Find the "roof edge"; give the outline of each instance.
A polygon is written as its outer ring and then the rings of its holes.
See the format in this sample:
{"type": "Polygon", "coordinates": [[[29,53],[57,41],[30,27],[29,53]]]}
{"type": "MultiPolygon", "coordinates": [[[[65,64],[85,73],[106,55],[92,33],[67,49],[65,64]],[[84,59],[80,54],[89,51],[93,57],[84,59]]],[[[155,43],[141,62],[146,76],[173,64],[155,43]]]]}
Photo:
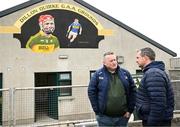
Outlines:
{"type": "Polygon", "coordinates": [[[28,1],[23,3],[10,8],[0,12],[0,18],[12,13],[25,8],[33,5],[40,2],[45,1],[43,0],[34,0],[36,1],[32,0],[30,0],[28,1]]]}
{"type": "Polygon", "coordinates": [[[122,27],[124,29],[139,37],[144,40],[155,46],[169,54],[174,57],[178,56],[176,55],[178,54],[160,44],[146,36],[128,26],[114,18],[105,13],[98,9],[92,6],[86,2],[82,0],[73,0],[76,2],[87,8],[91,10],[99,15],[100,15],[105,18],[109,20],[115,24],[122,27]]]}
{"type": "MultiPolygon", "coordinates": [[[[162,50],[171,55],[174,57],[178,56],[177,55],[176,53],[160,44],[146,36],[135,30],[121,22],[105,13],[98,9],[94,7],[82,0],[74,0],[74,1],[91,10],[99,15],[100,15],[105,18],[117,25],[122,27],[124,29],[137,36],[146,41],[162,50]]],[[[40,2],[44,1],[46,0],[40,0],[32,1],[34,0],[30,0],[28,1],[10,8],[0,12],[0,18],[7,15],[17,11],[33,5],[40,2]]]]}

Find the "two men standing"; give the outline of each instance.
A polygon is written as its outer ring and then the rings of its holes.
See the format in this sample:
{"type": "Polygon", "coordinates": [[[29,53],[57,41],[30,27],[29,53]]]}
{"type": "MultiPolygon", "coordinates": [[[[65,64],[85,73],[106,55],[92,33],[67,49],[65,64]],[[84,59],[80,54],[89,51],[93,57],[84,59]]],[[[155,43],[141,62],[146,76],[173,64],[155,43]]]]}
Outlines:
{"type": "Polygon", "coordinates": [[[155,61],[155,52],[150,48],[144,48],[137,51],[136,57],[136,61],[139,66],[143,72],[143,76],[136,94],[136,88],[133,79],[128,71],[120,67],[117,63],[116,55],[112,52],[108,52],[104,54],[103,63],[103,67],[96,71],[90,81],[88,89],[88,95],[93,109],[96,115],[96,118],[99,126],[127,126],[128,121],[130,116],[134,109],[136,102],[136,107],[137,113],[139,117],[142,121],[143,126],[171,126],[171,121],[173,117],[174,103],[174,96],[172,86],[169,78],[165,71],[165,64],[161,61],[155,61]]]}

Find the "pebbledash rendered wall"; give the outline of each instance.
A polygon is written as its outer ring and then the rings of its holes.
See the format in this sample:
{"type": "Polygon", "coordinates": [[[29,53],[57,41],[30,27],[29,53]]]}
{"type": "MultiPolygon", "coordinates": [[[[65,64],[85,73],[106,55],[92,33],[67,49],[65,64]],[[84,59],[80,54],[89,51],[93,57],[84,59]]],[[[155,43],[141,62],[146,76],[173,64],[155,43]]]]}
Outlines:
{"type": "Polygon", "coordinates": [[[180,93],[179,95],[180,91],[180,58],[176,57],[177,58],[171,58],[170,60],[170,64],[171,70],[170,68],[169,73],[172,83],[173,83],[173,87],[175,96],[175,110],[180,110],[180,103],[179,101],[180,97],[180,93]]]}
{"type": "MultiPolygon", "coordinates": [[[[174,56],[176,56],[176,54],[145,36],[134,30],[112,18],[108,16],[102,12],[103,16],[101,15],[101,11],[97,10],[90,5],[84,6],[87,4],[76,0],[78,1],[68,0],[46,0],[36,4],[20,9],[2,17],[0,19],[1,32],[0,37],[0,71],[3,75],[3,88],[24,87],[35,87],[34,77],[35,79],[34,73],[39,72],[72,72],[72,85],[88,85],[90,77],[90,71],[95,70],[102,66],[102,62],[103,54],[108,51],[112,51],[122,58],[121,66],[129,70],[133,75],[139,69],[135,61],[136,57],[136,50],[145,47],[150,47],[154,49],[157,55],[157,60],[163,60],[166,65],[166,69],[169,70],[170,66],[169,60],[174,56]],[[82,18],[82,33],[85,31],[91,30],[91,27],[88,28],[88,24],[94,28],[96,28],[98,32],[97,36],[102,38],[97,43],[97,47],[75,47],[68,48],[68,47],[63,48],[63,47],[49,53],[38,53],[34,52],[29,49],[22,47],[22,43],[13,35],[18,33],[18,34],[22,32],[23,28],[22,26],[41,13],[44,14],[48,13],[49,10],[54,14],[53,10],[61,10],[82,18]],[[23,19],[22,23],[17,25],[17,22],[21,19],[20,17],[27,16],[34,9],[44,8],[44,10],[36,11],[27,17],[23,19]],[[57,8],[53,7],[60,4],[60,5],[64,4],[65,6],[57,8]],[[48,3],[52,8],[46,8],[48,3]],[[82,11],[77,12],[78,9],[82,11]],[[85,21],[83,19],[87,21],[87,26],[85,21]],[[13,27],[14,24],[18,26],[13,27]],[[90,17],[86,15],[92,15],[90,17]],[[3,30],[7,30],[4,33],[3,30]],[[8,27],[10,28],[8,32],[8,27]],[[122,24],[122,26],[118,25],[122,24]]],[[[32,98],[32,103],[28,103],[27,107],[31,113],[30,112],[31,116],[27,116],[30,118],[34,118],[34,93],[29,95],[29,98],[32,98]]],[[[33,22],[28,28],[26,25],[26,32],[23,36],[27,36],[28,32],[35,28],[33,22]]],[[[15,111],[17,115],[19,111],[23,112],[23,108],[15,111]]],[[[91,44],[88,40],[82,43],[87,43],[91,46],[91,44]]],[[[61,29],[61,26],[56,26],[56,30],[61,29]]],[[[87,35],[84,37],[91,38],[91,35],[87,35]]],[[[74,98],[73,103],[82,103],[80,102],[76,102],[74,98]]],[[[59,108],[59,113],[61,108],[66,108],[66,104],[64,107],[59,108]]],[[[23,117],[28,119],[25,113],[23,117]]],[[[88,98],[87,100],[87,105],[89,105],[88,98]]],[[[71,95],[75,98],[76,98],[76,95],[71,95]]],[[[57,18],[65,18],[61,16],[57,18]]],[[[75,107],[77,108],[81,109],[81,107],[75,107]]],[[[65,43],[64,41],[59,43],[65,43]]],[[[87,112],[91,112],[88,109],[87,112]]],[[[56,22],[56,17],[55,18],[55,24],[56,22]]],[[[18,117],[15,119],[19,119],[18,117]]]]}

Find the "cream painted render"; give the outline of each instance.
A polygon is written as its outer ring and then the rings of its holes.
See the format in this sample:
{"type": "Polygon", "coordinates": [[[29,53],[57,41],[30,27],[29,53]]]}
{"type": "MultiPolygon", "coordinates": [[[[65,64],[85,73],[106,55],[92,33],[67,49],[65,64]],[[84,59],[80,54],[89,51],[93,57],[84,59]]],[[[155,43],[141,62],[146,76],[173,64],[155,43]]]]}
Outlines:
{"type": "MultiPolygon", "coordinates": [[[[92,11],[77,3],[72,0],[47,0],[31,6],[18,11],[3,17],[0,20],[0,26],[12,26],[23,14],[36,7],[51,2],[64,2],[75,5],[86,10],[87,11],[97,18],[104,28],[113,29],[113,36],[105,36],[104,40],[100,41],[99,48],[95,49],[86,49],[80,48],[72,49],[74,48],[66,49],[61,49],[61,48],[50,54],[38,54],[31,51],[25,48],[21,48],[20,43],[17,39],[13,38],[13,33],[4,34],[0,34],[0,73],[3,73],[3,88],[11,88],[15,87],[19,88],[24,87],[34,87],[34,72],[57,72],[72,71],[72,85],[86,85],[87,87],[90,77],[90,71],[95,70],[102,66],[102,60],[104,52],[110,51],[114,51],[118,56],[124,56],[124,63],[120,65],[120,66],[129,70],[133,75],[139,69],[135,61],[136,57],[136,50],[145,47],[150,47],[154,49],[157,55],[157,60],[163,60],[166,65],[166,69],[169,70],[170,68],[170,61],[171,55],[156,47],[126,30],[122,28],[92,11]],[[66,59],[59,59],[59,55],[65,55],[69,57],[66,59]]],[[[26,105],[31,115],[27,117],[25,113],[23,118],[30,119],[34,119],[34,92],[29,93],[29,98],[31,98],[31,102],[26,105]]],[[[70,115],[60,110],[67,108],[66,105],[70,104],[70,105],[78,103],[75,99],[71,101],[59,101],[59,108],[59,112],[61,112],[61,115],[70,115]]],[[[86,111],[82,111],[88,113],[91,111],[89,105],[88,98],[87,100],[86,111]]],[[[19,119],[18,112],[23,112],[23,107],[16,110],[17,118],[15,119],[19,119]]],[[[73,95],[74,99],[80,95],[73,95]]],[[[76,106],[77,110],[81,108],[76,106]]]]}

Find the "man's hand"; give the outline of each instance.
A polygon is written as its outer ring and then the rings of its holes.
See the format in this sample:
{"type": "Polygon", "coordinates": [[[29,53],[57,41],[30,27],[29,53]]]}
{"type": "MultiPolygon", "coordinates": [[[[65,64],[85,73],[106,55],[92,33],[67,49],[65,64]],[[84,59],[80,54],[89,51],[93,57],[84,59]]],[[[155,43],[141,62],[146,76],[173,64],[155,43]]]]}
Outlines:
{"type": "Polygon", "coordinates": [[[129,118],[130,118],[131,115],[130,112],[126,112],[124,115],[124,117],[129,118]]]}

